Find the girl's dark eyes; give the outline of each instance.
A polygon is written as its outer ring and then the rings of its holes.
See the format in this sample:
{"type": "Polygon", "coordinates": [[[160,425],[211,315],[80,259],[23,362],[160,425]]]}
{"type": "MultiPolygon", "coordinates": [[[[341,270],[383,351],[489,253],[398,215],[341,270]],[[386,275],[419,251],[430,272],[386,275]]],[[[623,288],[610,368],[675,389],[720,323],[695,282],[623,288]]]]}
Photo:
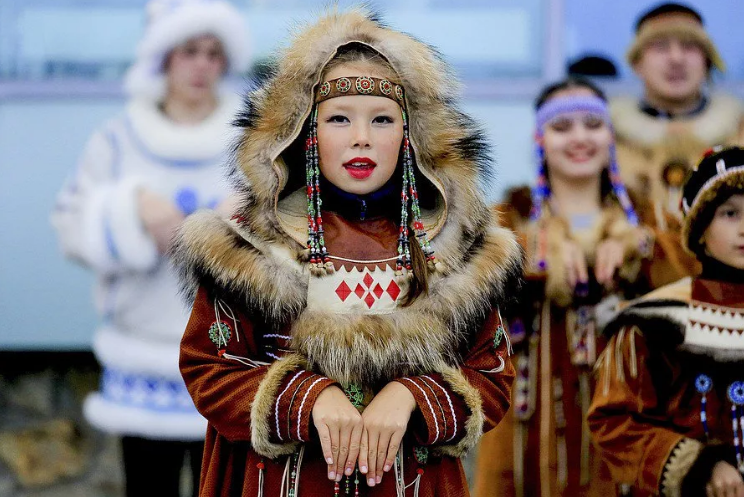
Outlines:
{"type": "MultiPolygon", "coordinates": [[[[345,123],[349,122],[348,116],[340,115],[331,115],[327,120],[327,122],[332,123],[345,123]]],[[[389,124],[394,122],[394,120],[391,116],[378,116],[374,118],[372,122],[376,124],[389,124]]]]}
{"type": "Polygon", "coordinates": [[[381,115],[383,116],[378,116],[373,119],[373,122],[377,124],[390,124],[394,122],[393,118],[389,116],[381,115]]]}
{"type": "Polygon", "coordinates": [[[551,122],[550,125],[551,129],[558,132],[565,132],[570,130],[572,126],[573,122],[571,119],[566,119],[560,118],[551,122]]]}
{"type": "Polygon", "coordinates": [[[604,124],[604,120],[598,116],[589,115],[584,118],[583,122],[588,129],[597,129],[601,128],[604,124]]]}
{"type": "Polygon", "coordinates": [[[722,210],[721,210],[719,214],[721,216],[727,218],[737,218],[739,215],[739,211],[736,209],[730,208],[726,208],[722,210]]]}
{"type": "MultiPolygon", "coordinates": [[[[557,118],[550,123],[550,128],[557,132],[567,132],[571,130],[574,124],[575,119],[569,118],[557,118]]],[[[586,128],[594,130],[595,129],[600,129],[604,124],[604,120],[598,116],[589,114],[583,117],[581,121],[586,128]]]]}

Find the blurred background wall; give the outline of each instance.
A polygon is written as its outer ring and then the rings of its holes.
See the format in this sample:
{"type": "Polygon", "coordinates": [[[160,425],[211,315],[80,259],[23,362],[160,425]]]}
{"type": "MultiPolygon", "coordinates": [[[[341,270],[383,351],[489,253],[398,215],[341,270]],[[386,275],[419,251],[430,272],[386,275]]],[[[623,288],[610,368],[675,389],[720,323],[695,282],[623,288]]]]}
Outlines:
{"type": "MultiPolygon", "coordinates": [[[[0,0],[0,234],[0,351],[34,350],[51,351],[87,350],[95,323],[91,302],[91,274],[62,258],[48,219],[60,186],[73,170],[84,143],[94,127],[123,108],[120,78],[131,60],[144,23],[143,0],[0,0]]],[[[631,40],[633,23],[639,12],[657,3],[646,0],[611,1],[559,0],[381,0],[369,2],[387,22],[438,47],[460,74],[464,109],[480,121],[494,146],[495,178],[488,191],[494,202],[509,185],[529,182],[533,173],[531,136],[533,124],[532,100],[541,86],[564,75],[568,64],[586,54],[600,55],[614,61],[620,77],[598,80],[611,94],[640,92],[640,86],[624,61],[624,50],[631,40]]],[[[260,75],[272,52],[282,45],[294,24],[313,17],[328,2],[311,0],[233,0],[244,12],[255,57],[253,75],[260,75]]],[[[686,3],[700,10],[729,67],[729,73],[715,78],[714,85],[744,97],[744,47],[740,32],[744,17],[741,0],[690,0],[686,3]]],[[[233,83],[238,91],[250,85],[248,78],[233,83]]],[[[342,7],[353,2],[339,1],[342,7]]]]}

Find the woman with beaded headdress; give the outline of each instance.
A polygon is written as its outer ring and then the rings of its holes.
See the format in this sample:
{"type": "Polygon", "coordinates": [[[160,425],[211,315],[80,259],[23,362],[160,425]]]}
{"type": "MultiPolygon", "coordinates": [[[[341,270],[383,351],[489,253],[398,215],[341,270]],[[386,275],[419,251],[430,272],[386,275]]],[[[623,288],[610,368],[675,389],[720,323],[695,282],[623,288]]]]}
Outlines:
{"type": "Polygon", "coordinates": [[[602,347],[598,334],[604,310],[611,310],[614,301],[632,291],[644,250],[645,231],[639,228],[636,215],[618,174],[607,104],[601,91],[586,80],[571,79],[546,87],[538,98],[535,136],[539,176],[533,190],[514,189],[508,205],[501,209],[507,224],[516,230],[527,252],[526,281],[517,306],[509,312],[517,372],[510,413],[502,424],[484,438],[479,454],[476,493],[479,497],[502,495],[537,496],[613,495],[614,486],[593,456],[589,436],[583,419],[590,402],[592,366],[602,347]]]}
{"type": "Polygon", "coordinates": [[[254,495],[467,495],[467,486],[458,457],[476,444],[482,432],[498,424],[508,408],[513,370],[508,357],[511,349],[498,309],[515,290],[521,269],[521,251],[512,233],[499,227],[483,198],[484,169],[489,166],[480,129],[456,107],[457,82],[434,50],[409,36],[387,28],[362,10],[328,14],[296,36],[264,87],[249,95],[238,123],[245,131],[234,150],[235,179],[246,185],[239,213],[227,224],[208,212],[189,219],[180,233],[176,253],[194,298],[192,316],[182,341],[181,370],[198,409],[209,421],[201,490],[203,496],[254,495]]]}
{"type": "Polygon", "coordinates": [[[683,279],[654,291],[627,306],[606,328],[607,335],[612,337],[597,364],[597,385],[588,418],[592,435],[615,480],[632,487],[632,495],[699,496],[719,497],[744,495],[744,339],[744,149],[733,147],[708,151],[684,184],[681,204],[685,215],[681,235],[686,249],[701,262],[702,272],[699,277],[683,279]]]}

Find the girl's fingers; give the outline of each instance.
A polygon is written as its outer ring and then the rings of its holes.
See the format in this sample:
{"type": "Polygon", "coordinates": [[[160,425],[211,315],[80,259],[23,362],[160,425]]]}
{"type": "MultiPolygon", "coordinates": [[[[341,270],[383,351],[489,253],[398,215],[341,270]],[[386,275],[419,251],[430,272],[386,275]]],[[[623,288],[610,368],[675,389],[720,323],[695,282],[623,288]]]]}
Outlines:
{"type": "Polygon", "coordinates": [[[349,447],[349,452],[345,467],[345,475],[350,476],[353,471],[360,453],[360,449],[363,426],[361,423],[357,423],[351,432],[349,447]]]}
{"type": "Polygon", "coordinates": [[[568,284],[570,288],[575,288],[577,281],[577,276],[576,269],[573,257],[572,256],[567,259],[566,264],[566,277],[568,284]]]}
{"type": "Polygon", "coordinates": [[[349,426],[345,426],[340,430],[339,437],[339,446],[338,457],[335,461],[335,477],[336,481],[340,481],[343,476],[349,453],[349,448],[352,428],[349,426]]]}
{"type": "Polygon", "coordinates": [[[316,428],[318,432],[321,444],[323,455],[328,467],[328,477],[332,480],[331,473],[333,466],[333,454],[331,448],[331,439],[329,429],[327,425],[323,424],[318,424],[316,428]]]}
{"type": "Polygon", "coordinates": [[[359,453],[359,467],[360,471],[364,474],[368,474],[368,450],[369,446],[368,439],[368,433],[366,428],[362,428],[362,433],[360,442],[359,453]]]}
{"type": "Polygon", "coordinates": [[[331,443],[332,462],[330,465],[329,473],[328,475],[329,479],[336,480],[336,471],[337,463],[339,459],[340,434],[337,426],[329,427],[331,443]]]}
{"type": "Polygon", "coordinates": [[[600,246],[597,252],[595,266],[595,275],[598,283],[603,284],[605,283],[608,263],[608,256],[605,246],[600,246]]]}
{"type": "Polygon", "coordinates": [[[395,431],[392,436],[388,447],[387,456],[384,463],[383,470],[384,472],[388,472],[394,464],[397,453],[399,449],[402,438],[404,433],[399,431],[395,431]]]}
{"type": "Polygon", "coordinates": [[[367,483],[370,486],[374,486],[376,483],[377,456],[379,437],[379,433],[375,431],[371,432],[367,430],[368,438],[368,447],[367,454],[368,452],[367,460],[368,464],[367,483]]]}
{"type": "Polygon", "coordinates": [[[575,264],[578,282],[585,283],[588,281],[588,272],[585,259],[583,253],[577,249],[574,253],[575,260],[575,264]]]}
{"type": "Polygon", "coordinates": [[[386,456],[387,456],[392,434],[390,433],[382,433],[379,439],[376,456],[376,467],[375,482],[379,484],[381,480],[384,473],[384,467],[386,456]]]}

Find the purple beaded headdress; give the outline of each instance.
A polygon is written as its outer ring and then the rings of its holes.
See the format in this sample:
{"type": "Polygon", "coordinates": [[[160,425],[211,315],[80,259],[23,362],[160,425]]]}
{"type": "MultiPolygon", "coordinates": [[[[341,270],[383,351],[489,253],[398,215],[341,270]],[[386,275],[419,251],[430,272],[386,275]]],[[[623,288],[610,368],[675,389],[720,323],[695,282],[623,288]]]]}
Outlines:
{"type": "MultiPolygon", "coordinates": [[[[549,199],[551,193],[547,175],[544,149],[540,142],[546,126],[555,119],[564,114],[579,112],[590,113],[599,117],[612,129],[609,110],[606,101],[596,96],[571,96],[550,99],[538,109],[536,117],[536,140],[535,147],[538,170],[536,183],[532,190],[532,208],[531,219],[536,220],[540,219],[545,202],[549,199]]],[[[638,217],[631,203],[626,187],[621,179],[616,156],[616,148],[614,142],[610,146],[608,172],[613,192],[624,211],[627,219],[634,226],[638,226],[638,217]]],[[[544,271],[547,267],[543,256],[538,263],[538,269],[544,271]]]]}
{"type": "Polygon", "coordinates": [[[320,176],[317,129],[318,104],[331,98],[354,95],[376,96],[389,98],[400,105],[403,122],[402,163],[403,175],[401,197],[401,214],[397,250],[396,273],[401,274],[412,269],[409,239],[409,210],[416,239],[424,254],[429,268],[434,270],[436,259],[422,221],[414,170],[414,158],[409,138],[409,124],[405,101],[405,91],[402,85],[387,80],[365,76],[345,77],[323,82],[318,86],[311,115],[308,136],[305,147],[306,167],[308,233],[307,247],[310,252],[309,257],[311,272],[318,275],[333,271],[333,264],[330,260],[325,244],[322,220],[322,201],[320,195],[320,176]]]}

